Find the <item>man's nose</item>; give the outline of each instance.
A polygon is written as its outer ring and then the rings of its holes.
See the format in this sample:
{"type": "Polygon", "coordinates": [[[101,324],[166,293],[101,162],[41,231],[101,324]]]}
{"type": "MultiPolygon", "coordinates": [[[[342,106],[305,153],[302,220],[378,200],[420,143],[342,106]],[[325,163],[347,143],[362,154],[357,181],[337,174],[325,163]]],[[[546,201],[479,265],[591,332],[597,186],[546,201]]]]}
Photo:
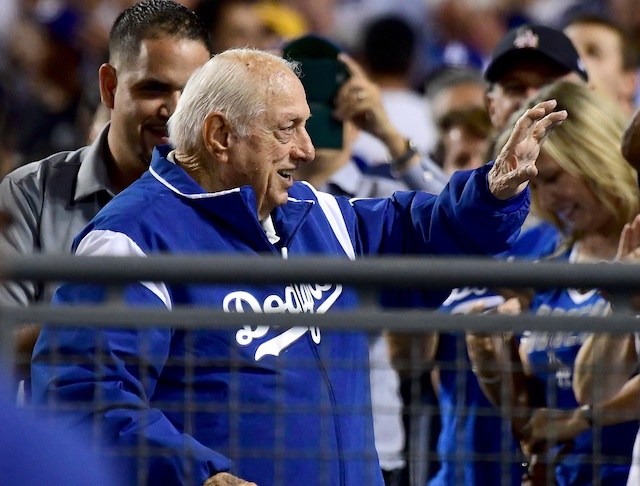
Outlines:
{"type": "Polygon", "coordinates": [[[168,118],[173,114],[176,108],[181,92],[179,91],[175,91],[168,95],[164,98],[159,110],[160,116],[168,118]]]}
{"type": "Polygon", "coordinates": [[[305,128],[301,128],[299,133],[297,142],[293,148],[294,153],[292,154],[294,158],[307,162],[311,162],[315,157],[315,149],[308,133],[305,128]]]}

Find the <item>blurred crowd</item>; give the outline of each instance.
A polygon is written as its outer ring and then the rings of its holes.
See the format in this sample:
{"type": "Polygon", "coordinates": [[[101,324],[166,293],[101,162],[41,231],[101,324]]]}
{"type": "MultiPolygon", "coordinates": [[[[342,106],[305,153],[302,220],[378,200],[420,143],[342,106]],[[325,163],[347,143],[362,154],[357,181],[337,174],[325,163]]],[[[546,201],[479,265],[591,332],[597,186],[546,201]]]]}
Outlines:
{"type": "MultiPolygon", "coordinates": [[[[482,71],[498,41],[512,27],[528,21],[562,28],[578,12],[607,16],[626,33],[629,48],[637,52],[640,41],[640,13],[631,0],[548,1],[544,0],[405,0],[401,2],[378,0],[330,0],[318,2],[264,0],[257,2],[246,0],[231,1],[183,0],[183,4],[199,11],[212,33],[213,49],[217,52],[231,46],[248,45],[275,50],[283,39],[296,37],[306,32],[315,32],[332,39],[356,57],[363,56],[366,29],[377,16],[395,14],[408,22],[414,35],[411,48],[415,51],[407,77],[408,86],[423,94],[427,84],[442,67],[464,67],[477,72],[482,71]]],[[[0,21],[0,173],[61,150],[73,149],[83,145],[91,135],[92,119],[104,123],[104,113],[95,115],[100,103],[96,69],[106,60],[109,30],[118,13],[134,2],[130,0],[4,0],[0,21]]]]}

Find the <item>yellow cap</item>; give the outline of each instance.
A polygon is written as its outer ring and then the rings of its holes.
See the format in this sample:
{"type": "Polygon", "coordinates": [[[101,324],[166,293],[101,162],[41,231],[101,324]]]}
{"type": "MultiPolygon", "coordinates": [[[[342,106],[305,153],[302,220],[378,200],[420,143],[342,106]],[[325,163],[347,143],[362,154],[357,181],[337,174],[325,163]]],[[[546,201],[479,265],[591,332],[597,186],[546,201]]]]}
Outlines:
{"type": "Polygon", "coordinates": [[[256,6],[259,14],[266,26],[278,35],[286,39],[298,37],[303,35],[308,31],[308,27],[306,21],[298,12],[291,8],[271,1],[261,1],[256,6]]]}

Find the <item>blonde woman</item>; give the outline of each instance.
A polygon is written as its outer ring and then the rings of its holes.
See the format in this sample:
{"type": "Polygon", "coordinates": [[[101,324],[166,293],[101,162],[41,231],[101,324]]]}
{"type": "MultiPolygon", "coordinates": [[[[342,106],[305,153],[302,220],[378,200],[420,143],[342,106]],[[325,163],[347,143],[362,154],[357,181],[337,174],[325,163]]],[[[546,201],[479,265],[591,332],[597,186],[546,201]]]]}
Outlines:
{"type": "MultiPolygon", "coordinates": [[[[547,444],[551,455],[562,450],[549,477],[554,477],[559,486],[600,484],[625,486],[637,424],[632,422],[603,426],[597,422],[587,406],[580,404],[573,390],[575,359],[590,335],[582,333],[532,331],[523,334],[515,355],[509,348],[509,340],[468,335],[470,357],[485,393],[497,405],[507,396],[514,407],[529,407],[530,415],[514,421],[516,434],[521,438],[525,452],[535,451],[543,444],[547,444]],[[505,369],[522,370],[513,373],[497,372],[496,362],[505,369]],[[569,447],[561,443],[566,440],[572,441],[569,447]]],[[[550,135],[540,154],[537,165],[539,173],[532,181],[532,212],[553,224],[568,238],[554,258],[571,262],[590,262],[615,259],[622,227],[633,220],[639,209],[639,194],[636,173],[621,156],[619,147],[626,119],[619,108],[601,95],[583,86],[568,82],[557,82],[545,88],[532,100],[556,98],[559,106],[569,112],[568,119],[550,135]]],[[[528,306],[530,311],[540,315],[572,314],[589,316],[609,313],[610,305],[596,289],[554,289],[536,292],[528,306]]],[[[632,335],[611,338],[615,345],[603,363],[615,364],[615,373],[599,383],[592,382],[592,386],[601,386],[600,395],[610,394],[628,379],[637,363],[632,335]]],[[[510,301],[504,312],[517,313],[520,309],[510,301]]]]}

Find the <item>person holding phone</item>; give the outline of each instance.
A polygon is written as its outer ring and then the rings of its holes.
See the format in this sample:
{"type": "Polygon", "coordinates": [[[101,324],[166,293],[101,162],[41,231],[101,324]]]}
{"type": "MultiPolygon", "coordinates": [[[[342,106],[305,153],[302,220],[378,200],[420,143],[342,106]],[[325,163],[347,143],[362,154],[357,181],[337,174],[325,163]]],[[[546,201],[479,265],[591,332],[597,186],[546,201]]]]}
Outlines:
{"type": "MultiPolygon", "coordinates": [[[[396,192],[410,189],[400,181],[363,172],[353,158],[352,147],[360,132],[370,133],[384,144],[390,152],[402,156],[406,148],[405,139],[391,123],[382,102],[380,88],[368,78],[361,66],[346,54],[340,54],[337,59],[347,71],[348,75],[342,85],[338,87],[334,100],[335,109],[331,113],[332,118],[343,127],[342,147],[336,148],[316,147],[316,157],[312,163],[300,166],[295,177],[310,182],[315,188],[337,196],[364,198],[390,197],[396,192]]],[[[370,380],[375,444],[386,486],[407,484],[405,449],[405,433],[402,417],[402,399],[400,395],[400,379],[389,361],[387,345],[382,333],[372,333],[369,337],[370,380]]],[[[321,142],[327,138],[320,132],[316,138],[321,142]]],[[[303,62],[303,80],[308,76],[303,62]]],[[[417,162],[420,156],[417,152],[411,156],[417,162]]],[[[314,140],[313,124],[309,135],[314,140]]]]}

